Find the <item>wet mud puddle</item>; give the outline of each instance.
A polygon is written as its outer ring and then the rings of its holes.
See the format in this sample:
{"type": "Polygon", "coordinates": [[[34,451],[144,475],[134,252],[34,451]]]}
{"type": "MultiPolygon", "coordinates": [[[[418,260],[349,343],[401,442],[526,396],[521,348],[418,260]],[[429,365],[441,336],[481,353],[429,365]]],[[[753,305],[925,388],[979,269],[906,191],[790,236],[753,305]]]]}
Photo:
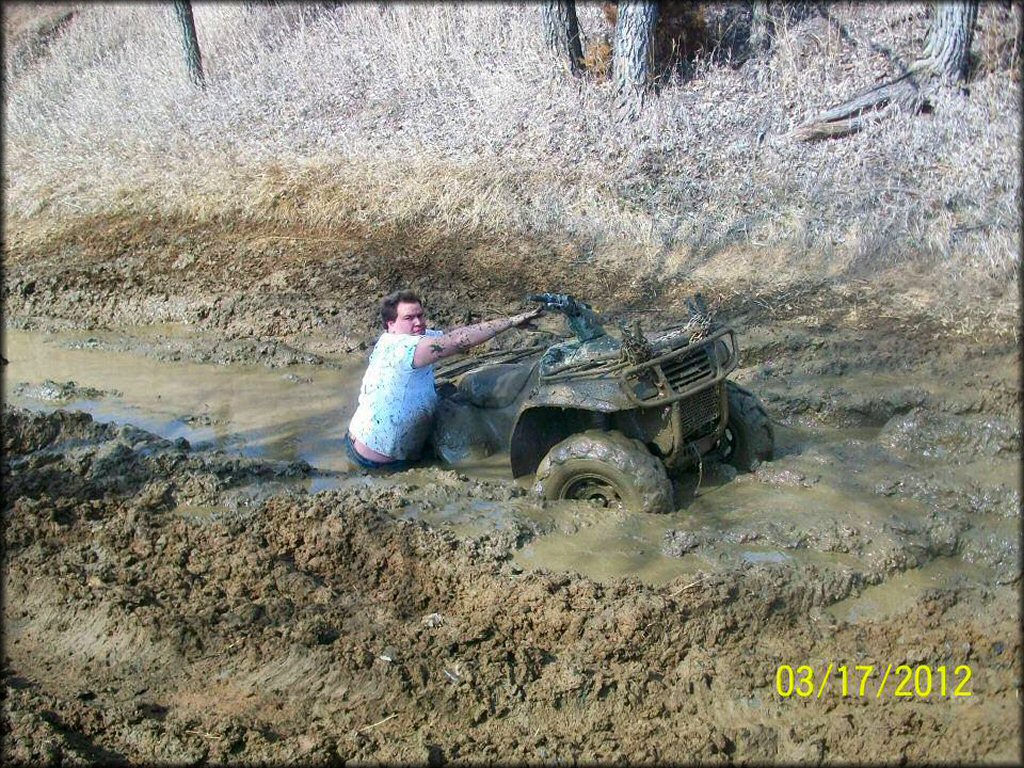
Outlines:
{"type": "MultiPolygon", "coordinates": [[[[3,399],[7,405],[45,413],[59,409],[89,413],[98,422],[134,425],[168,440],[186,439],[194,451],[215,450],[252,459],[286,462],[307,462],[313,469],[309,476],[288,482],[290,486],[312,493],[340,487],[395,483],[430,484],[430,472],[416,469],[391,477],[354,472],[341,443],[354,410],[366,360],[352,359],[327,366],[295,365],[279,368],[239,363],[224,364],[158,361],[127,351],[111,351],[134,343],[114,332],[49,334],[8,330],[4,337],[3,399]]],[[[496,456],[458,470],[482,481],[500,481],[509,477],[506,457],[496,456]]],[[[188,335],[184,329],[172,325],[150,328],[149,334],[188,335]]],[[[204,510],[190,507],[188,514],[201,518],[204,510]]]]}
{"type": "Polygon", "coordinates": [[[839,429],[779,425],[777,458],[750,475],[737,475],[730,467],[708,463],[699,476],[689,475],[676,480],[677,512],[658,516],[595,508],[581,503],[539,503],[510,481],[505,456],[453,470],[425,467],[382,478],[352,471],[340,443],[354,407],[365,361],[271,369],[260,365],[161,362],[96,346],[97,336],[8,331],[5,336],[4,402],[34,411],[82,410],[101,421],[131,424],[169,439],[186,438],[195,450],[213,449],[257,459],[307,462],[315,471],[293,482],[308,493],[343,487],[399,486],[408,498],[404,517],[471,537],[504,537],[515,542],[515,561],[524,569],[572,570],[602,580],[631,575],[649,583],[666,583],[682,575],[697,579],[709,571],[762,566],[824,569],[834,574],[836,600],[867,587],[863,601],[837,608],[848,619],[883,612],[928,588],[955,579],[987,582],[1012,577],[1018,566],[1019,453],[994,448],[974,462],[947,461],[935,454],[936,437],[964,441],[977,424],[915,424],[912,413],[879,427],[839,429]],[[908,578],[888,591],[873,587],[894,576],[928,566],[927,578],[908,578]],[[929,442],[918,446],[915,435],[923,431],[929,442]]]}
{"type": "Polygon", "coordinates": [[[68,334],[52,335],[12,330],[5,331],[4,403],[43,412],[59,409],[85,411],[99,421],[131,424],[168,439],[185,438],[194,449],[215,449],[255,458],[283,461],[303,461],[326,471],[348,471],[341,441],[355,404],[362,371],[357,362],[341,368],[302,366],[274,369],[253,365],[226,365],[154,361],[134,354],[93,348],[97,343],[111,341],[95,333],[85,336],[68,334]]]}

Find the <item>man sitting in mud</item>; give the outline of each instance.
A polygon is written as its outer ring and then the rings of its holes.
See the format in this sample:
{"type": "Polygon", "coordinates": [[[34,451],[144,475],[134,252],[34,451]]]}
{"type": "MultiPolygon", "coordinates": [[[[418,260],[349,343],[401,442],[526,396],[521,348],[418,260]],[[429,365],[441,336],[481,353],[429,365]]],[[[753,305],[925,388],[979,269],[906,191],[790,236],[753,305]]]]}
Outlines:
{"type": "Polygon", "coordinates": [[[512,316],[461,327],[446,333],[427,328],[422,303],[418,295],[409,289],[389,294],[381,303],[381,319],[385,330],[374,347],[361,387],[357,407],[344,440],[349,459],[360,467],[396,470],[419,458],[424,444],[430,433],[437,401],[433,365],[439,360],[468,350],[514,327],[523,327],[543,312],[543,307],[512,316]]]}

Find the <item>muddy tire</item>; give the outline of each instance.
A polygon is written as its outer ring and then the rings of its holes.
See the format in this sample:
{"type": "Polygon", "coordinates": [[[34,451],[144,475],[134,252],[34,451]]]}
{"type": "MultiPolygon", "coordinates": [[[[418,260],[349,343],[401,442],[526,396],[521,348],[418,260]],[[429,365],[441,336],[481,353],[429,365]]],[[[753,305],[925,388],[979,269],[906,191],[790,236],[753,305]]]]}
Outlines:
{"type": "Polygon", "coordinates": [[[744,472],[751,472],[763,461],[770,461],[774,454],[774,430],[764,406],[755,394],[731,381],[727,381],[728,419],[726,430],[718,446],[718,455],[720,460],[733,466],[738,470],[744,472]]]}
{"type": "Polygon", "coordinates": [[[536,474],[535,493],[546,499],[572,499],[598,501],[606,506],[620,506],[638,512],[665,513],[672,511],[672,487],[663,464],[638,440],[629,438],[617,431],[590,430],[570,437],[554,446],[540,463],[536,474]]]}

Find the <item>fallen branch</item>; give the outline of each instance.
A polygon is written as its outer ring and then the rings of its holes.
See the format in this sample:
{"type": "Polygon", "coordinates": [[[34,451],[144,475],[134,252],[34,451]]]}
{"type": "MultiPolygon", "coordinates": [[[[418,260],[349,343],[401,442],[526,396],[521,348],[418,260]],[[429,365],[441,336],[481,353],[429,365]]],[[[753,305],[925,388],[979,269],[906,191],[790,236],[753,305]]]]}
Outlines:
{"type": "Polygon", "coordinates": [[[686,585],[675,591],[670,593],[670,597],[674,597],[706,580],[707,576],[702,576],[701,578],[686,585]]]}
{"type": "Polygon", "coordinates": [[[219,735],[193,729],[186,729],[185,733],[196,735],[216,740],[223,740],[224,737],[219,735]]]}
{"type": "Polygon", "coordinates": [[[384,718],[376,722],[358,729],[357,733],[365,732],[377,727],[397,717],[397,712],[384,718]]]}
{"type": "Polygon", "coordinates": [[[923,109],[927,102],[926,92],[934,76],[930,73],[926,62],[919,62],[898,78],[879,85],[856,95],[847,101],[820,114],[793,130],[788,136],[800,141],[810,141],[847,136],[858,132],[871,124],[900,110],[915,114],[923,109]]]}

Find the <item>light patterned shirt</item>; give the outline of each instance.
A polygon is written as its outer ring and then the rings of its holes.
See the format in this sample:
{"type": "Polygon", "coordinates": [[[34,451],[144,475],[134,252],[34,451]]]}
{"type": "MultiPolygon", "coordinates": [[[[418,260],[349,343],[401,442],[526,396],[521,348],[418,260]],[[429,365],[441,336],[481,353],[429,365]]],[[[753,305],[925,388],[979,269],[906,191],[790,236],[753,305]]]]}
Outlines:
{"type": "MultiPolygon", "coordinates": [[[[437,401],[433,365],[413,368],[413,357],[421,335],[385,333],[378,340],[371,354],[368,367],[362,381],[357,408],[349,427],[350,434],[378,453],[397,459],[417,459],[431,430],[437,401]]],[[[424,336],[442,336],[443,332],[436,330],[427,330],[424,336]]]]}

